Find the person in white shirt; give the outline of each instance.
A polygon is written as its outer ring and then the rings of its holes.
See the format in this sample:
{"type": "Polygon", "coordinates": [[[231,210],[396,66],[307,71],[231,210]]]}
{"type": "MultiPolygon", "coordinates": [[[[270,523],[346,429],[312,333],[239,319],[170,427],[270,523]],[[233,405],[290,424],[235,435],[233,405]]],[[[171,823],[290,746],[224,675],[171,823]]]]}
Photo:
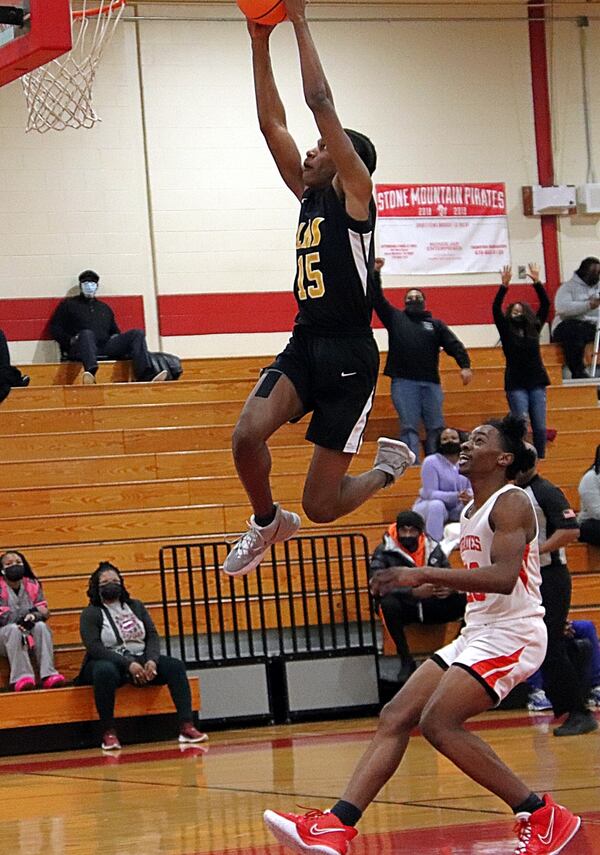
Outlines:
{"type": "Polygon", "coordinates": [[[579,518],[580,530],[580,541],[600,547],[600,444],[596,448],[594,464],[584,474],[579,484],[580,508],[579,518]]]}
{"type": "Polygon", "coordinates": [[[596,328],[599,321],[598,310],[600,303],[600,293],[598,289],[600,281],[600,260],[595,257],[588,257],[583,260],[571,279],[561,285],[555,295],[555,306],[556,316],[553,323],[552,340],[561,344],[566,364],[574,380],[589,377],[584,364],[585,345],[594,341],[596,328]]]}

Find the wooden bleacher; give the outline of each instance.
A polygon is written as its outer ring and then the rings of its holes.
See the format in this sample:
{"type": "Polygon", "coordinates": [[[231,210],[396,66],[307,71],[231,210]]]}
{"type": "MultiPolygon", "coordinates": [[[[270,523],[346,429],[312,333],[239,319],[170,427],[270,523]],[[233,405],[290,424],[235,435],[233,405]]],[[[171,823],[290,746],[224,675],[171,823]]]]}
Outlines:
{"type": "MultiPolygon", "coordinates": [[[[85,590],[88,576],[100,560],[111,560],[124,570],[130,591],[147,603],[160,631],[163,623],[158,556],[160,545],[204,538],[217,539],[242,531],[249,513],[246,497],[236,476],[230,450],[231,428],[266,358],[186,360],[183,379],[175,383],[151,384],[129,383],[129,362],[101,363],[95,387],[78,385],[79,365],[69,363],[26,366],[32,382],[27,389],[15,389],[0,406],[0,490],[3,512],[0,522],[0,546],[24,551],[43,583],[51,607],[57,666],[69,679],[77,673],[82,657],[77,618],[86,601],[85,590]]],[[[560,485],[576,508],[578,479],[591,462],[599,434],[600,414],[594,386],[562,386],[559,351],[551,344],[543,347],[545,362],[553,383],[548,397],[548,425],[560,431],[539,470],[560,485]]],[[[503,354],[498,348],[473,349],[474,381],[463,388],[454,362],[442,356],[442,373],[447,424],[468,429],[488,418],[505,414],[507,408],[503,388],[503,354]]],[[[400,508],[411,506],[419,487],[419,471],[412,468],[396,486],[378,495],[334,525],[312,530],[364,532],[372,550],[400,508]]],[[[305,425],[287,425],[272,438],[274,494],[285,506],[300,512],[304,475],[313,449],[303,440],[305,425]]],[[[570,566],[574,574],[573,615],[593,619],[600,629],[600,552],[578,543],[568,549],[570,566]]],[[[389,380],[381,379],[363,450],[350,471],[359,472],[372,460],[378,435],[397,435],[397,420],[389,395],[389,380]]],[[[411,634],[411,646],[418,654],[433,650],[452,628],[415,628],[411,634]]],[[[18,698],[3,693],[0,697],[0,718],[9,715],[18,720],[18,698]]],[[[0,685],[6,685],[7,669],[1,666],[0,685]]],[[[54,691],[66,697],[72,688],[54,691]]]]}

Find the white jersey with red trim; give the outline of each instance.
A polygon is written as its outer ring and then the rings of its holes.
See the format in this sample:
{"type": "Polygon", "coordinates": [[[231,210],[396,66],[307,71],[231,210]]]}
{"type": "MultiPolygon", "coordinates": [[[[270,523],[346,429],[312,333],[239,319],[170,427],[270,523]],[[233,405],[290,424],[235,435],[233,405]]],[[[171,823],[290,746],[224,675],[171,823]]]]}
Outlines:
{"type": "MultiPolygon", "coordinates": [[[[510,594],[467,592],[467,604],[465,614],[466,627],[545,615],[540,592],[541,579],[537,521],[535,538],[526,546],[518,579],[515,586],[510,594]]],[[[491,550],[494,533],[490,525],[489,517],[499,496],[508,491],[516,489],[527,495],[521,488],[509,484],[497,491],[469,518],[467,514],[473,503],[469,503],[463,510],[460,521],[460,554],[465,568],[474,570],[491,564],[491,550]]],[[[536,519],[534,510],[532,505],[533,518],[536,519]]]]}

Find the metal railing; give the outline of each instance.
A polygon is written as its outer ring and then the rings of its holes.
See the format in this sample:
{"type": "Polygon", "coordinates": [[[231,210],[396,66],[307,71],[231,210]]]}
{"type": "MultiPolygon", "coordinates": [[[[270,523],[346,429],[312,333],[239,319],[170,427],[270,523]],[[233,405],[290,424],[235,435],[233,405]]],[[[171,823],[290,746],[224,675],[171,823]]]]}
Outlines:
{"type": "Polygon", "coordinates": [[[258,662],[276,658],[294,659],[376,652],[375,624],[368,588],[368,544],[363,534],[335,534],[322,536],[303,536],[272,547],[258,569],[245,576],[231,578],[219,570],[230,546],[224,541],[165,546],[160,551],[160,566],[164,619],[164,636],[168,654],[179,656],[188,667],[258,662]]]}

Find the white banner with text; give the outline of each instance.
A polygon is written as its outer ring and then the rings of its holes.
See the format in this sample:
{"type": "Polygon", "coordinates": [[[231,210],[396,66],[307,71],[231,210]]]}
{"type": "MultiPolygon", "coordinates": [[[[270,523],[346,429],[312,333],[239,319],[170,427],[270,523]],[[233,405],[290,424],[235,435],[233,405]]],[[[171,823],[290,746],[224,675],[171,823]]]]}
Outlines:
{"type": "Polygon", "coordinates": [[[380,253],[386,260],[385,273],[390,274],[445,274],[498,272],[501,267],[510,263],[505,187],[503,183],[473,183],[469,184],[388,184],[375,186],[378,215],[378,234],[380,253]]]}

